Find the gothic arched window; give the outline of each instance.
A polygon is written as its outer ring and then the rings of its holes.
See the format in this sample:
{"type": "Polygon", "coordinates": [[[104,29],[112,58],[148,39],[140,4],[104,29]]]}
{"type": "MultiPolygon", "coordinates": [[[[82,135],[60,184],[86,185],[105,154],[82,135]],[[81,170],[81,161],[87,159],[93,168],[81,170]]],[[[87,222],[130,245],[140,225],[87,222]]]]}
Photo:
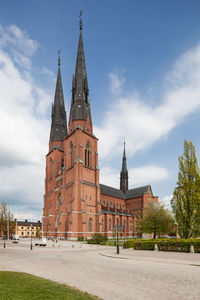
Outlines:
{"type": "Polygon", "coordinates": [[[58,199],[58,207],[60,207],[62,203],[62,198],[61,194],[59,194],[58,199]]]}
{"type": "Polygon", "coordinates": [[[53,161],[51,157],[50,159],[50,173],[52,177],[53,175],[53,161]]]}
{"type": "Polygon", "coordinates": [[[70,150],[71,156],[71,168],[73,166],[74,160],[74,150],[72,142],[70,145],[71,151],[70,150]]]}
{"type": "Polygon", "coordinates": [[[111,231],[111,219],[109,219],[109,231],[111,231]]]}
{"type": "Polygon", "coordinates": [[[64,168],[64,159],[62,159],[61,164],[61,170],[65,169],[64,168]]]}
{"type": "Polygon", "coordinates": [[[89,143],[86,144],[85,155],[85,166],[88,167],[89,167],[90,163],[89,158],[89,152],[90,148],[89,143]]]}
{"type": "Polygon", "coordinates": [[[89,232],[92,232],[92,219],[90,217],[89,222],[89,232]]]}

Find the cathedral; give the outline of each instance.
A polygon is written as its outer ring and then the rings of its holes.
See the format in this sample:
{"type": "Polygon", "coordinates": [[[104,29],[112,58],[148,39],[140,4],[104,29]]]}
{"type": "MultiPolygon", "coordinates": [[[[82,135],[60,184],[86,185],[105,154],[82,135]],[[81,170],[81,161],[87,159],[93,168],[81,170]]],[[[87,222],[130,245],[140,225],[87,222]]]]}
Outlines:
{"type": "Polygon", "coordinates": [[[60,57],[58,57],[58,68],[54,102],[52,106],[51,125],[49,144],[49,151],[46,157],[46,165],[45,188],[43,215],[43,235],[49,237],[58,238],[75,239],[80,236],[89,238],[95,233],[100,233],[112,238],[112,233],[116,225],[121,225],[126,236],[137,236],[136,225],[138,216],[142,216],[143,210],[150,202],[157,202],[159,198],[153,196],[152,190],[150,185],[140,187],[132,189],[128,189],[128,173],[126,159],[125,143],[123,148],[122,168],[120,174],[120,187],[119,189],[99,183],[98,146],[98,140],[93,132],[93,128],[90,108],[88,83],[82,34],[82,21],[80,18],[80,31],[77,54],[75,72],[72,83],[72,96],[68,127],[64,101],[60,65],[60,57]]]}

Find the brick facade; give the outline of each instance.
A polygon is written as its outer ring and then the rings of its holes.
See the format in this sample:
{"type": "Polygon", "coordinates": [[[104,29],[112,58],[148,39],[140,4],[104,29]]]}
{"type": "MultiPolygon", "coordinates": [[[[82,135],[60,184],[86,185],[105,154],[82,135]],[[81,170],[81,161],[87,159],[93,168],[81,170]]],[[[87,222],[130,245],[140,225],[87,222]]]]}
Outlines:
{"type": "MultiPolygon", "coordinates": [[[[84,54],[82,36],[82,28],[81,26],[77,58],[75,76],[73,77],[72,100],[68,129],[65,123],[65,112],[60,71],[60,57],[54,104],[52,110],[52,122],[49,146],[49,151],[46,157],[46,172],[43,217],[43,236],[73,239],[79,236],[91,237],[96,231],[108,236],[112,236],[113,227],[117,225],[117,218],[119,225],[125,225],[125,231],[127,236],[132,236],[136,235],[135,229],[137,216],[142,214],[143,208],[151,201],[156,201],[159,199],[153,196],[151,187],[147,186],[136,189],[125,191],[116,189],[99,184],[98,147],[98,139],[94,136],[88,97],[87,77],[84,54]]],[[[128,172],[125,167],[126,175],[128,179],[128,172]]],[[[123,179],[123,167],[122,169],[122,181],[123,179]]]]}

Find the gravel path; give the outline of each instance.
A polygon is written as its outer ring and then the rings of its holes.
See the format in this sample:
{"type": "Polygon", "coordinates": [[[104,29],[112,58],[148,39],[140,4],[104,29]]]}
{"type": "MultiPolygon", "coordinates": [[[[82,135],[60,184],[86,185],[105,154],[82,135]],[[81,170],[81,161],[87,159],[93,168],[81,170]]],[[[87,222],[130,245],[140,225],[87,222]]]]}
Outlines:
{"type": "Polygon", "coordinates": [[[159,300],[192,299],[200,300],[200,254],[169,253],[165,252],[145,251],[135,251],[131,249],[120,249],[120,254],[116,255],[116,250],[112,247],[83,245],[77,242],[69,242],[65,241],[56,243],[49,242],[47,247],[34,247],[32,251],[30,249],[30,241],[24,240],[15,245],[9,242],[4,250],[2,243],[0,241],[0,270],[9,270],[26,272],[62,283],[77,287],[79,289],[109,300],[144,300],[152,299],[159,300]]]}

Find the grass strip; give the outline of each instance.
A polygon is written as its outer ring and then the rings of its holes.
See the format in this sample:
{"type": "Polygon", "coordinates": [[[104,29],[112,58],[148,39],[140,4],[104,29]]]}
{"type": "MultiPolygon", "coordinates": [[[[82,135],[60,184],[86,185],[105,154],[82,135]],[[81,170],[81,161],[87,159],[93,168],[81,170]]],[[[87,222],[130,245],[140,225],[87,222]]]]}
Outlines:
{"type": "Polygon", "coordinates": [[[43,300],[48,299],[61,300],[66,300],[70,299],[77,300],[85,300],[100,299],[100,298],[87,294],[89,293],[82,292],[74,288],[45,279],[25,273],[17,272],[4,271],[0,271],[0,300],[43,300]]]}

